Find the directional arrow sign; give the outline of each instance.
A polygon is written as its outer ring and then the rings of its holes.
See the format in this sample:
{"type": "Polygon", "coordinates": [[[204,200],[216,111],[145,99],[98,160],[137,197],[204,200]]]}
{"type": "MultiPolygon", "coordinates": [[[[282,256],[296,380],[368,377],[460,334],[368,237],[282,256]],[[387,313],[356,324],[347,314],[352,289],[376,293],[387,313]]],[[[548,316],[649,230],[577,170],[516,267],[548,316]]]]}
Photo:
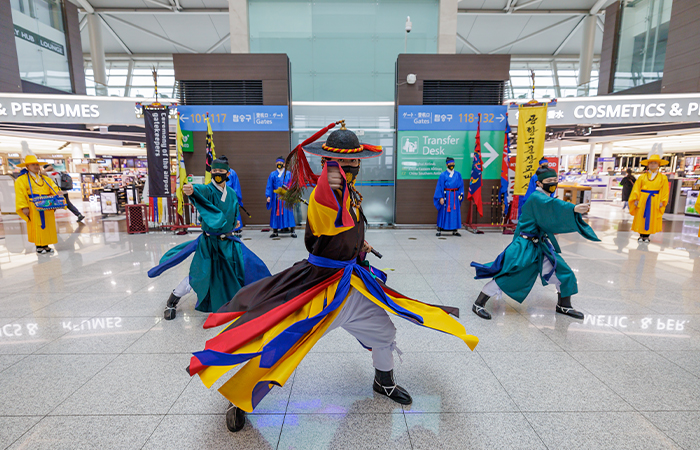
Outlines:
{"type": "Polygon", "coordinates": [[[485,169],[500,156],[498,152],[487,142],[484,142],[484,146],[488,152],[484,154],[484,150],[482,148],[482,160],[484,160],[484,157],[488,158],[484,163],[483,168],[485,169]]]}
{"type": "Polygon", "coordinates": [[[505,120],[505,116],[502,114],[501,114],[497,117],[501,123],[502,122],[505,120]]]}

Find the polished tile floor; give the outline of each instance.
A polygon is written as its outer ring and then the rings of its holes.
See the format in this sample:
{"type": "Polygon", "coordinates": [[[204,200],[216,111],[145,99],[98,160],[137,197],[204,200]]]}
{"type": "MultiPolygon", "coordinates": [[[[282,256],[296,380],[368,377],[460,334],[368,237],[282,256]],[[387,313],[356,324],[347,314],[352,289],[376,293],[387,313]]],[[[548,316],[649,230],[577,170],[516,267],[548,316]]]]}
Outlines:
{"type": "MultiPolygon", "coordinates": [[[[259,406],[242,433],[230,434],[224,424],[225,399],[185,373],[191,351],[199,350],[216,331],[201,329],[207,315],[194,311],[194,295],[184,297],[177,321],[162,322],[162,308],[170,291],[188,271],[185,265],[152,280],[145,274],[169,247],[189,238],[170,234],[127,235],[119,218],[100,219],[92,212],[86,225],[77,227],[73,218],[59,212],[60,241],[53,256],[36,256],[13,216],[2,216],[0,247],[0,448],[55,449],[183,449],[187,448],[284,449],[419,449],[700,449],[700,221],[669,216],[664,233],[653,236],[650,245],[639,245],[617,204],[595,204],[590,220],[603,242],[593,244],[571,234],[560,238],[564,256],[578,276],[580,292],[573,304],[588,315],[582,323],[553,313],[557,295],[552,287],[536,286],[523,305],[507,299],[489,304],[495,320],[483,321],[469,311],[484,282],[473,279],[470,261],[490,262],[511,239],[498,233],[438,239],[431,230],[369,230],[367,240],[386,256],[376,265],[388,271],[390,286],[424,301],[461,307],[461,323],[482,340],[474,353],[454,338],[397,321],[397,342],[404,355],[396,368],[397,379],[414,397],[413,405],[406,409],[373,394],[371,357],[346,332],[337,329],[321,340],[283,388],[276,388],[259,406]]],[[[270,240],[264,232],[244,231],[246,242],[276,272],[306,256],[302,239],[270,240]]]]}

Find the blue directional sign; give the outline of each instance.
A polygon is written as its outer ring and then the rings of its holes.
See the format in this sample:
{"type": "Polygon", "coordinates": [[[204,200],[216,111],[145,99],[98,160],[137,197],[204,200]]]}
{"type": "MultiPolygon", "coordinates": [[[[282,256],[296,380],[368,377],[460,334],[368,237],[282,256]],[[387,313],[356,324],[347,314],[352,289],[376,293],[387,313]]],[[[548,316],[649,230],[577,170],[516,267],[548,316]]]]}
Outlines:
{"type": "Polygon", "coordinates": [[[398,130],[437,131],[443,130],[454,131],[464,130],[473,131],[477,130],[478,114],[481,113],[481,131],[501,131],[505,129],[506,121],[507,106],[447,105],[427,105],[423,106],[401,105],[398,110],[398,130]]]}
{"type": "Polygon", "coordinates": [[[207,114],[209,115],[212,131],[289,131],[289,108],[285,106],[242,105],[234,106],[208,105],[180,105],[176,108],[180,114],[181,128],[187,131],[207,131],[206,118],[207,114]]]}

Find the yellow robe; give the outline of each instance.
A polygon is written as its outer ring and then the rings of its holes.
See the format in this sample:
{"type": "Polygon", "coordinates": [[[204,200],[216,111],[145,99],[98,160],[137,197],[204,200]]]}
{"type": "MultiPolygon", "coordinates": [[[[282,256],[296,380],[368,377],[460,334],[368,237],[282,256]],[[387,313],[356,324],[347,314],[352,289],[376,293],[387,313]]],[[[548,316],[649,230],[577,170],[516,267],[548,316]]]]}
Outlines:
{"type": "Polygon", "coordinates": [[[15,182],[16,206],[16,211],[19,216],[27,222],[28,236],[29,242],[33,243],[37,246],[43,246],[58,243],[55,218],[53,210],[43,212],[44,216],[44,227],[42,228],[41,212],[37,210],[30,198],[30,176],[31,178],[31,192],[35,195],[52,195],[59,194],[60,190],[50,177],[44,176],[39,177],[31,175],[23,174],[18,177],[15,182]],[[29,216],[23,215],[22,208],[29,208],[29,216]]]}
{"type": "Polygon", "coordinates": [[[632,230],[641,234],[653,234],[662,231],[662,218],[664,210],[660,204],[667,205],[669,197],[669,184],[666,175],[659,172],[653,180],[651,180],[648,172],[639,177],[635,183],[629,198],[629,208],[630,214],[634,216],[632,230]],[[645,191],[659,191],[656,193],[643,192],[645,191]],[[650,195],[652,196],[650,203],[648,200],[650,195]],[[638,201],[638,206],[635,206],[635,201],[638,201]],[[647,206],[649,206],[649,210],[647,213],[647,206]]]}

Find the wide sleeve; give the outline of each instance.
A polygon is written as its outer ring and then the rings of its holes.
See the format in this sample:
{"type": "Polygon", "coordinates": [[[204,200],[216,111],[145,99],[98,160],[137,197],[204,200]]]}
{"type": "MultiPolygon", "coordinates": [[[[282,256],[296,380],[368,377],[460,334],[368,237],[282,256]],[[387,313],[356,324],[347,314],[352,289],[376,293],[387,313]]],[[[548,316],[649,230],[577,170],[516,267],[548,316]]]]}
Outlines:
{"type": "Polygon", "coordinates": [[[583,219],[582,215],[574,211],[575,205],[571,203],[555,198],[548,197],[544,194],[538,195],[533,194],[526,204],[526,207],[536,208],[533,212],[533,216],[536,217],[537,226],[549,235],[555,234],[576,232],[580,234],[585,238],[592,241],[600,241],[596,234],[588,224],[583,219]]]}
{"type": "Polygon", "coordinates": [[[444,197],[444,185],[445,177],[443,172],[438,179],[434,195],[434,206],[439,210],[443,207],[440,204],[439,200],[444,197]]]}
{"type": "MultiPolygon", "coordinates": [[[[265,192],[266,199],[269,198],[274,201],[274,177],[276,173],[277,172],[273,172],[269,175],[268,179],[265,192]]],[[[272,205],[272,202],[267,202],[267,209],[270,210],[272,205]]]]}
{"type": "Polygon", "coordinates": [[[465,194],[464,183],[462,176],[460,172],[456,172],[456,176],[458,177],[458,186],[459,192],[458,196],[462,198],[463,200],[465,194]]]}
{"type": "Polygon", "coordinates": [[[635,201],[639,200],[641,196],[642,185],[642,181],[645,175],[641,175],[635,182],[632,188],[628,202],[629,206],[629,211],[631,215],[635,215],[639,207],[635,206],[635,201]]]}
{"type": "Polygon", "coordinates": [[[209,185],[194,184],[196,185],[192,185],[194,190],[193,194],[189,196],[190,201],[193,203],[206,225],[212,229],[221,230],[226,223],[226,216],[219,208],[215,207],[208,197],[209,185]]]}
{"type": "Polygon", "coordinates": [[[667,204],[668,204],[669,196],[669,184],[667,176],[663,174],[658,174],[662,176],[661,181],[662,181],[662,185],[660,189],[660,205],[663,204],[662,211],[667,204]]]}
{"type": "Polygon", "coordinates": [[[22,213],[22,209],[30,207],[29,202],[30,204],[29,198],[27,193],[28,189],[27,180],[28,182],[28,176],[19,176],[15,181],[15,191],[16,213],[24,220],[29,222],[30,218],[22,213]]]}
{"type": "Polygon", "coordinates": [[[226,184],[235,191],[239,204],[243,206],[242,199],[242,192],[239,178],[234,170],[230,170],[230,176],[229,183],[226,184]]]}
{"type": "Polygon", "coordinates": [[[337,193],[332,190],[328,181],[327,168],[332,165],[338,166],[337,162],[329,161],[324,167],[321,175],[318,180],[317,185],[310,195],[307,216],[307,221],[314,236],[335,236],[354,227],[355,223],[349,210],[350,206],[349,192],[342,169],[340,169],[343,176],[343,185],[341,190],[337,193]]]}

